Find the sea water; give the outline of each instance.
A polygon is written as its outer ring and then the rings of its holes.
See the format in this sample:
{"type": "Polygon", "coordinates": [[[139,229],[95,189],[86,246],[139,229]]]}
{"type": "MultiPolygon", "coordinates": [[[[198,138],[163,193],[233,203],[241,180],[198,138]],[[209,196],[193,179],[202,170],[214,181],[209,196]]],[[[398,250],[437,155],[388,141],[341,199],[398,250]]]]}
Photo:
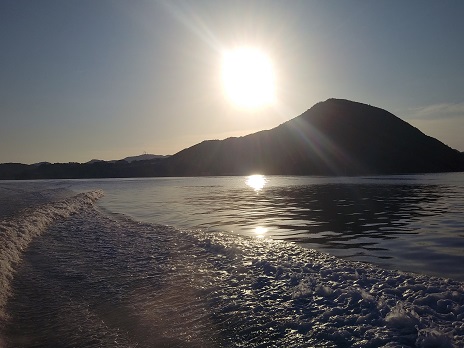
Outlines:
{"type": "Polygon", "coordinates": [[[460,347],[464,345],[463,245],[464,235],[464,174],[428,175],[357,178],[269,177],[169,178],[0,182],[0,347],[260,347],[273,346],[300,347],[460,347]]]}

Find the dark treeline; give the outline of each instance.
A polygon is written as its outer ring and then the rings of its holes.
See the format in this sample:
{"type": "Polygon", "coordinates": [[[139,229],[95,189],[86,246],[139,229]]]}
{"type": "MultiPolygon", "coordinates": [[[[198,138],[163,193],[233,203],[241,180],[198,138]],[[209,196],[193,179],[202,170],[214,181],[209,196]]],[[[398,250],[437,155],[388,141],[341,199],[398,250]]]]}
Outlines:
{"type": "Polygon", "coordinates": [[[464,171],[464,155],[435,139],[424,134],[416,128],[387,111],[368,105],[340,99],[330,99],[315,105],[301,115],[273,129],[259,132],[242,137],[206,141],[185,149],[170,157],[129,162],[124,160],[108,162],[100,161],[85,163],[63,163],[55,164],[45,163],[33,165],[15,164],[0,164],[0,179],[95,178],[126,177],[178,176],[229,175],[246,175],[254,173],[284,175],[367,175],[464,171]]]}
{"type": "Polygon", "coordinates": [[[57,163],[53,164],[49,163],[45,163],[29,165],[10,163],[0,164],[0,179],[17,179],[21,180],[34,179],[73,179],[96,178],[111,178],[142,177],[159,176],[163,175],[160,169],[160,163],[162,159],[128,162],[123,160],[119,161],[111,162],[100,161],[91,163],[57,163]]]}

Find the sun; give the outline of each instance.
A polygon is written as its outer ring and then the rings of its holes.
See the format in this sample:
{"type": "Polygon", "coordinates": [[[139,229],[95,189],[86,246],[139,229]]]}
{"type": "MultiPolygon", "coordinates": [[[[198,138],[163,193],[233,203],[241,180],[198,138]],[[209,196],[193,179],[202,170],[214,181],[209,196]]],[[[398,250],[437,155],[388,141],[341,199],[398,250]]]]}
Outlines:
{"type": "Polygon", "coordinates": [[[243,47],[224,52],[223,57],[222,74],[225,91],[230,100],[237,106],[250,109],[257,108],[269,105],[273,103],[275,98],[275,78],[272,63],[269,57],[262,51],[256,48],[243,47]]]}

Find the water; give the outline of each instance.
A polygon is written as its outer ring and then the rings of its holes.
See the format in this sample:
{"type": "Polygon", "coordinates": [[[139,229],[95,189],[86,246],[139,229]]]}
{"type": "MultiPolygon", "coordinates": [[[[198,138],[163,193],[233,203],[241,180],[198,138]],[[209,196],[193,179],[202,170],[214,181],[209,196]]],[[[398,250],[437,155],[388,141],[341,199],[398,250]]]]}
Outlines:
{"type": "Polygon", "coordinates": [[[464,280],[464,185],[464,174],[450,174],[356,178],[284,177],[275,176],[267,177],[247,185],[247,177],[181,178],[162,178],[73,182],[71,187],[82,191],[101,188],[105,191],[105,196],[98,204],[110,211],[125,214],[139,221],[169,225],[179,228],[196,229],[286,240],[295,242],[306,247],[318,249],[340,257],[373,263],[389,268],[426,274],[451,277],[460,280],[464,280]]]}
{"type": "Polygon", "coordinates": [[[464,290],[462,269],[464,174],[359,178],[258,177],[251,181],[246,177],[133,179],[121,180],[68,180],[25,182],[0,182],[0,347],[259,347],[274,346],[297,347],[460,347],[464,345],[464,290]]]}

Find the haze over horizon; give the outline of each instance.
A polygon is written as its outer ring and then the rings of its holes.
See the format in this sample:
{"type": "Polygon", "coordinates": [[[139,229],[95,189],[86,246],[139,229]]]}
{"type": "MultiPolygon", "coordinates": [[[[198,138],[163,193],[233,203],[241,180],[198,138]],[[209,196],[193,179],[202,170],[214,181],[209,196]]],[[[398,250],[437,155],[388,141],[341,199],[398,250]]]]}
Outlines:
{"type": "Polygon", "coordinates": [[[341,2],[329,1],[294,1],[290,3],[275,1],[153,1],[149,0],[51,1],[4,0],[0,4],[0,45],[0,162],[86,162],[92,159],[114,160],[146,152],[161,155],[172,154],[206,139],[222,139],[272,128],[299,115],[318,102],[331,98],[342,98],[373,105],[391,112],[427,134],[460,151],[464,151],[464,71],[464,48],[462,44],[464,1],[397,1],[367,2],[355,0],[341,2]],[[237,47],[256,47],[269,57],[274,72],[275,100],[268,105],[249,108],[234,104],[225,94],[221,73],[223,53],[237,47]]]}

